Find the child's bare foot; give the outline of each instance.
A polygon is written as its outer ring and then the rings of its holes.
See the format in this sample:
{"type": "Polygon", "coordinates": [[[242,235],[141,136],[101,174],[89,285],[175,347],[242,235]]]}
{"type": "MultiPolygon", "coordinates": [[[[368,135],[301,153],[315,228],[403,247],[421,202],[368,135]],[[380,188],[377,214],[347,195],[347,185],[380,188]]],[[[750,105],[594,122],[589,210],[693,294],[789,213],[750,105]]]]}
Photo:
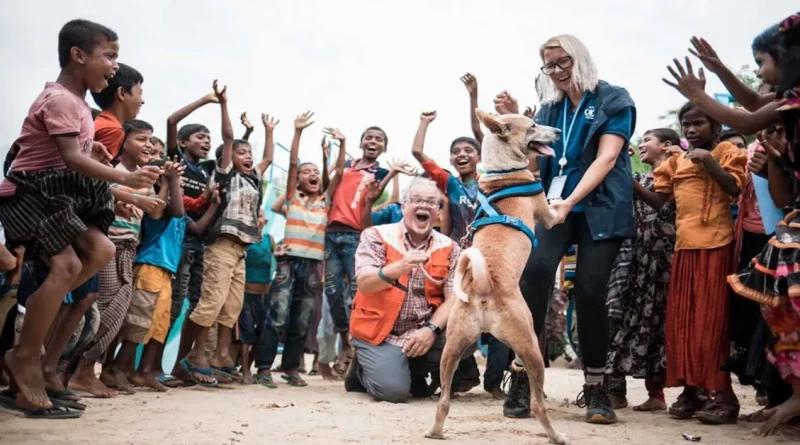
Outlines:
{"type": "Polygon", "coordinates": [[[12,389],[17,391],[16,400],[16,406],[20,408],[30,409],[47,408],[52,408],[52,404],[46,391],[41,368],[41,363],[38,355],[27,357],[17,357],[15,353],[15,348],[6,352],[4,356],[4,367],[9,377],[12,389]]]}
{"type": "Polygon", "coordinates": [[[124,371],[115,367],[111,367],[110,371],[113,378],[116,383],[116,388],[119,390],[120,394],[128,395],[132,395],[136,393],[134,385],[130,383],[129,377],[124,371]]]}
{"type": "Polygon", "coordinates": [[[111,373],[111,368],[108,366],[104,366],[100,374],[99,380],[105,385],[109,388],[114,388],[115,390],[117,384],[115,379],[111,373]]]}
{"type": "Polygon", "coordinates": [[[43,377],[46,390],[51,391],[62,391],[66,389],[63,383],[62,375],[58,374],[57,369],[50,369],[43,367],[43,377]]]}
{"type": "Polygon", "coordinates": [[[255,383],[252,373],[249,369],[243,369],[242,376],[242,384],[246,385],[250,385],[255,383]]]}
{"type": "Polygon", "coordinates": [[[753,432],[758,436],[768,436],[774,434],[777,428],[781,425],[787,422],[793,418],[800,415],[800,385],[793,385],[794,393],[792,397],[772,410],[764,410],[765,422],[753,432]]]}
{"type": "Polygon", "coordinates": [[[663,411],[667,409],[667,406],[664,400],[653,398],[649,398],[647,401],[640,405],[632,407],[634,411],[640,411],[644,412],[655,411],[663,411]]]}
{"type": "Polygon", "coordinates": [[[337,381],[341,379],[338,376],[334,374],[330,365],[328,364],[318,363],[317,367],[319,374],[323,379],[325,381],[337,381]]]}
{"type": "Polygon", "coordinates": [[[108,387],[94,375],[93,365],[88,365],[81,363],[73,375],[68,384],[68,389],[91,394],[96,397],[101,398],[112,398],[117,396],[118,392],[108,387]]]}
{"type": "Polygon", "coordinates": [[[156,374],[152,373],[141,373],[137,372],[131,376],[130,381],[132,385],[136,387],[149,388],[159,392],[165,392],[169,389],[162,384],[156,379],[156,374]]]}

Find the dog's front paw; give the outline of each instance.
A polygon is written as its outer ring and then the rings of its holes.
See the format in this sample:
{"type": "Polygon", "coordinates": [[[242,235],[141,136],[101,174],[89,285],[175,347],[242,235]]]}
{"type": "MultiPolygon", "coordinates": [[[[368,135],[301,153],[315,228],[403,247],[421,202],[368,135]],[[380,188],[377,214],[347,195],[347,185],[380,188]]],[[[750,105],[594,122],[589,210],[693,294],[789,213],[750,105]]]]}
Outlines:
{"type": "Polygon", "coordinates": [[[550,443],[562,445],[566,445],[569,444],[569,440],[567,436],[565,434],[558,432],[556,432],[554,436],[555,437],[550,438],[550,443]]]}
{"type": "Polygon", "coordinates": [[[443,436],[442,432],[437,432],[433,430],[432,430],[425,434],[426,438],[430,439],[443,440],[444,438],[444,434],[443,436]]]}

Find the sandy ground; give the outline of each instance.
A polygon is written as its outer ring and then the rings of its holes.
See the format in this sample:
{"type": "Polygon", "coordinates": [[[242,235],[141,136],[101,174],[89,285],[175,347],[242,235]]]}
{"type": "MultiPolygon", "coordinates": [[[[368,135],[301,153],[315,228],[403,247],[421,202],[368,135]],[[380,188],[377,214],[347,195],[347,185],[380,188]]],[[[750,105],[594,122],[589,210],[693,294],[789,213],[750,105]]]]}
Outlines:
{"type": "MultiPolygon", "coordinates": [[[[0,410],[0,444],[74,444],[87,445],[146,444],[169,445],[187,444],[218,445],[293,444],[440,444],[422,437],[433,421],[435,406],[434,400],[418,400],[399,405],[375,402],[366,395],[345,393],[341,383],[323,381],[318,377],[310,377],[308,388],[291,388],[282,383],[277,390],[254,386],[232,386],[228,389],[211,390],[198,388],[178,389],[162,394],[144,391],[110,400],[84,399],[89,407],[80,420],[29,420],[0,410]]],[[[620,422],[612,426],[596,426],[583,423],[583,411],[573,405],[582,382],[581,372],[557,366],[547,371],[546,390],[551,415],[556,429],[567,434],[572,444],[645,444],[650,445],[689,444],[682,437],[683,432],[702,437],[700,444],[757,444],[800,443],[800,426],[787,427],[777,436],[765,439],[750,435],[751,424],[714,427],[701,425],[697,421],[674,421],[664,413],[635,413],[630,408],[618,411],[620,422]]],[[[535,419],[512,420],[502,417],[502,402],[494,400],[480,388],[454,399],[445,429],[446,438],[454,444],[546,444],[547,439],[538,435],[543,431],[535,419]]],[[[646,397],[642,382],[629,380],[629,401],[641,403],[646,397]]],[[[745,412],[755,411],[754,393],[749,389],[737,387],[745,412]]],[[[679,391],[670,390],[667,395],[671,403],[679,391]]]]}

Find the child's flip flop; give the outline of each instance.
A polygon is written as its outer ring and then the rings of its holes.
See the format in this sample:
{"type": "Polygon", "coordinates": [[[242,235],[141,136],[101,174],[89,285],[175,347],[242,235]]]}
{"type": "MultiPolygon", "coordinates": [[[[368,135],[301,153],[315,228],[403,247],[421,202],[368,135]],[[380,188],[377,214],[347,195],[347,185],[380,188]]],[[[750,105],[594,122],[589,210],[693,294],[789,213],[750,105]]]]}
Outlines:
{"type": "Polygon", "coordinates": [[[0,393],[0,406],[9,410],[24,414],[25,417],[39,419],[76,419],[82,417],[82,411],[78,410],[72,410],[58,403],[53,403],[52,408],[40,408],[32,409],[20,408],[16,406],[16,396],[11,391],[7,390],[0,393]]]}
{"type": "Polygon", "coordinates": [[[280,376],[291,386],[298,387],[304,387],[308,386],[307,382],[299,375],[291,375],[285,374],[280,376]]]}
{"type": "Polygon", "coordinates": [[[203,387],[210,388],[214,388],[218,387],[219,383],[216,378],[211,377],[213,376],[213,372],[212,369],[195,367],[189,363],[187,359],[183,358],[179,363],[188,373],[191,379],[197,384],[203,387]],[[213,382],[204,382],[200,380],[195,377],[195,373],[203,375],[208,376],[213,378],[213,382]]]}
{"type": "Polygon", "coordinates": [[[254,379],[255,383],[259,384],[265,387],[276,390],[277,386],[270,375],[265,375],[255,374],[254,379]]]}
{"type": "Polygon", "coordinates": [[[168,388],[175,388],[195,386],[195,382],[185,382],[171,375],[167,374],[159,374],[156,378],[159,383],[168,388]]]}
{"type": "Polygon", "coordinates": [[[71,409],[81,411],[85,411],[88,406],[77,401],[81,399],[70,390],[48,390],[47,393],[51,401],[54,405],[58,404],[71,409]]]}
{"type": "Polygon", "coordinates": [[[242,374],[238,372],[237,368],[235,366],[225,367],[215,367],[213,366],[210,368],[212,372],[234,380],[240,381],[244,378],[242,374]]]}

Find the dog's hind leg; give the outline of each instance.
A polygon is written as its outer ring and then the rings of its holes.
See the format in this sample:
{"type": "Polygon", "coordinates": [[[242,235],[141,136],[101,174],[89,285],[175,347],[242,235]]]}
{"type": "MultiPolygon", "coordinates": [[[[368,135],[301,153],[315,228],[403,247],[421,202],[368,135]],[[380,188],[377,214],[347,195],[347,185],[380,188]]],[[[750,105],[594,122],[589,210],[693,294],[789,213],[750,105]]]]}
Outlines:
{"type": "Polygon", "coordinates": [[[528,377],[532,394],[530,398],[534,401],[532,408],[551,443],[558,444],[568,444],[566,436],[555,431],[550,420],[544,398],[544,379],[545,367],[544,362],[533,327],[532,317],[520,294],[519,298],[513,298],[506,300],[509,304],[504,308],[501,318],[503,322],[494,325],[491,333],[497,338],[510,346],[523,363],[528,377]]]}
{"type": "Polygon", "coordinates": [[[467,304],[457,301],[449,317],[446,333],[446,342],[441,356],[440,369],[441,395],[437,407],[434,425],[425,437],[433,439],[444,439],[443,432],[444,423],[449,413],[453,377],[459,362],[468,348],[476,342],[480,334],[477,318],[471,314],[472,308],[467,304]]]}

